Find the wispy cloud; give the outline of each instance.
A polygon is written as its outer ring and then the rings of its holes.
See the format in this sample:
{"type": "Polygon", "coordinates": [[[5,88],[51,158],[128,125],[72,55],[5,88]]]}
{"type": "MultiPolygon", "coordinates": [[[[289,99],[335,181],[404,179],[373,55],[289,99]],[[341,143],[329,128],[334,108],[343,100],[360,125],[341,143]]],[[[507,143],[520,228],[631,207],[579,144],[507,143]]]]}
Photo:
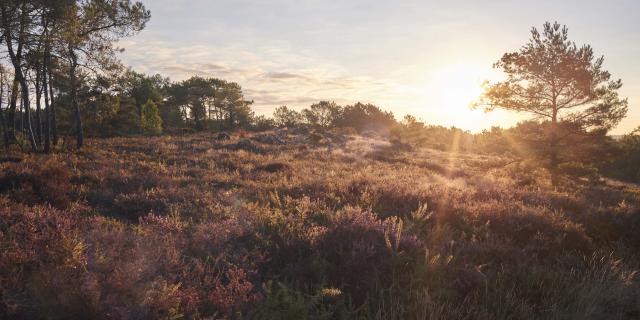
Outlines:
{"type": "Polygon", "coordinates": [[[274,107],[285,105],[300,109],[320,100],[333,100],[343,103],[351,103],[362,100],[373,101],[390,101],[388,95],[394,92],[397,85],[388,80],[376,79],[364,76],[349,76],[342,67],[290,49],[283,43],[259,47],[227,46],[196,44],[183,44],[179,46],[159,40],[143,41],[126,40],[119,43],[126,51],[124,61],[135,69],[149,74],[160,73],[174,80],[182,80],[194,75],[221,78],[241,84],[248,98],[254,100],[254,107],[258,113],[271,113],[274,107]]]}

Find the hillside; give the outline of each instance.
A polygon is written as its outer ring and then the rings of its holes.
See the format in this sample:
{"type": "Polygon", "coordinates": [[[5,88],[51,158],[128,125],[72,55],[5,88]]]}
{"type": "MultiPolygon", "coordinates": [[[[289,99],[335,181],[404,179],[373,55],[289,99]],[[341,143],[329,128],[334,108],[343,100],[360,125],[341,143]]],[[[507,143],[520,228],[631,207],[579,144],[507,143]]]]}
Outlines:
{"type": "Polygon", "coordinates": [[[635,273],[640,269],[640,189],[632,185],[590,180],[567,180],[558,188],[552,187],[544,170],[515,159],[412,148],[375,138],[331,133],[285,130],[254,134],[234,134],[227,140],[213,134],[149,138],[88,139],[86,149],[49,156],[25,155],[20,158],[5,157],[0,165],[0,316],[14,319],[55,318],[128,319],[332,319],[336,318],[425,319],[634,319],[640,318],[640,283],[635,273]]]}

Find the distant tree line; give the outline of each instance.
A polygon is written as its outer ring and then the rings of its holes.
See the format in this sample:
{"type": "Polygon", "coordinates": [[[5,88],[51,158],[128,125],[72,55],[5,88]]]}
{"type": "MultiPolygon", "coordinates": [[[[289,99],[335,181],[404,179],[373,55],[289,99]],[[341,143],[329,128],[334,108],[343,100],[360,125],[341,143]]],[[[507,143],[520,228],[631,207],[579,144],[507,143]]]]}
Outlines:
{"type": "Polygon", "coordinates": [[[338,105],[334,102],[325,101],[321,101],[299,111],[283,106],[275,109],[273,116],[275,123],[278,127],[294,127],[305,126],[313,128],[327,129],[338,128],[349,128],[357,132],[373,131],[378,132],[388,132],[397,124],[395,119],[393,113],[384,110],[372,104],[364,104],[359,102],[352,105],[342,106],[338,105]]]}
{"type": "Polygon", "coordinates": [[[319,130],[339,130],[344,133],[373,133],[387,137],[396,142],[448,151],[511,155],[534,160],[554,172],[571,167],[574,172],[595,170],[628,181],[640,181],[640,130],[616,140],[606,134],[627,114],[627,100],[619,98],[617,92],[622,85],[621,80],[611,80],[611,75],[602,68],[603,58],[595,58],[590,46],[578,47],[568,39],[567,27],[546,23],[542,32],[534,28],[529,43],[519,51],[505,54],[496,65],[509,77],[503,82],[488,84],[477,106],[490,110],[500,108],[533,114],[534,118],[509,129],[495,128],[475,134],[454,127],[430,126],[410,115],[398,122],[392,113],[370,103],[358,103],[342,106],[330,101],[320,101],[300,110],[285,106],[276,108],[272,117],[255,114],[251,108],[253,101],[246,98],[239,84],[221,79],[195,76],[176,83],[161,75],[146,75],[124,67],[115,57],[115,40],[142,31],[151,14],[141,3],[127,0],[81,0],[43,1],[5,0],[0,5],[0,114],[1,143],[6,150],[13,146],[34,152],[51,152],[54,147],[74,136],[76,147],[81,149],[85,135],[100,137],[131,135],[183,134],[203,131],[260,130],[302,127],[319,130]]]}

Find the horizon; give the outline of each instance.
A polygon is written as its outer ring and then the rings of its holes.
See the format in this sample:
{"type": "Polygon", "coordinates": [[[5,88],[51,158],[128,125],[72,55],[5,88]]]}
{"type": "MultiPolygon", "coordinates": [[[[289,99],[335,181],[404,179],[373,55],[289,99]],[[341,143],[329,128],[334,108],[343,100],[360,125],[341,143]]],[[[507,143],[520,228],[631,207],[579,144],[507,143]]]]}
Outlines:
{"type": "Polygon", "coordinates": [[[623,79],[621,96],[629,99],[629,115],[609,134],[618,135],[631,132],[640,122],[640,110],[634,107],[640,97],[640,65],[631,63],[640,53],[640,33],[633,13],[640,9],[640,4],[629,1],[616,1],[612,3],[582,2],[576,15],[575,0],[553,5],[551,1],[533,4],[514,4],[502,1],[479,4],[468,1],[441,4],[406,1],[396,4],[355,1],[329,4],[316,1],[279,1],[267,4],[256,1],[220,1],[213,4],[203,0],[184,2],[153,0],[144,2],[153,15],[145,31],[133,37],[123,39],[119,44],[125,50],[121,57],[125,64],[138,71],[150,74],[159,73],[174,80],[182,80],[193,75],[219,78],[239,83],[248,98],[254,100],[253,108],[256,114],[271,115],[274,108],[283,105],[299,110],[321,100],[334,101],[339,104],[372,103],[394,113],[398,120],[408,113],[430,124],[456,127],[476,133],[496,125],[507,129],[528,116],[500,110],[487,113],[469,108],[469,103],[481,94],[480,82],[501,76],[491,67],[504,53],[514,51],[527,42],[532,27],[540,28],[545,21],[557,21],[568,26],[570,38],[578,44],[591,44],[597,56],[605,55],[605,67],[615,79],[623,79]],[[596,27],[592,23],[596,17],[605,22],[596,27]]]}

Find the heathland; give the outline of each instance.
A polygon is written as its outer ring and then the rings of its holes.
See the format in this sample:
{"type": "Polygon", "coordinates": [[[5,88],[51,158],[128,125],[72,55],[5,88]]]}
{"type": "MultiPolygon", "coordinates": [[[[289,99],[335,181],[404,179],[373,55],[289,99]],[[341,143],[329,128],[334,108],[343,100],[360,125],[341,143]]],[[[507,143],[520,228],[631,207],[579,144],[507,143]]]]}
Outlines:
{"type": "Polygon", "coordinates": [[[204,134],[178,136],[89,139],[84,149],[49,155],[25,154],[3,157],[0,167],[0,280],[1,316],[14,319],[152,319],[354,319],[631,319],[640,317],[640,284],[636,276],[640,266],[640,187],[599,177],[566,177],[552,186],[548,171],[533,163],[508,157],[418,148],[377,137],[322,130],[283,129],[260,133],[204,134]]]}

